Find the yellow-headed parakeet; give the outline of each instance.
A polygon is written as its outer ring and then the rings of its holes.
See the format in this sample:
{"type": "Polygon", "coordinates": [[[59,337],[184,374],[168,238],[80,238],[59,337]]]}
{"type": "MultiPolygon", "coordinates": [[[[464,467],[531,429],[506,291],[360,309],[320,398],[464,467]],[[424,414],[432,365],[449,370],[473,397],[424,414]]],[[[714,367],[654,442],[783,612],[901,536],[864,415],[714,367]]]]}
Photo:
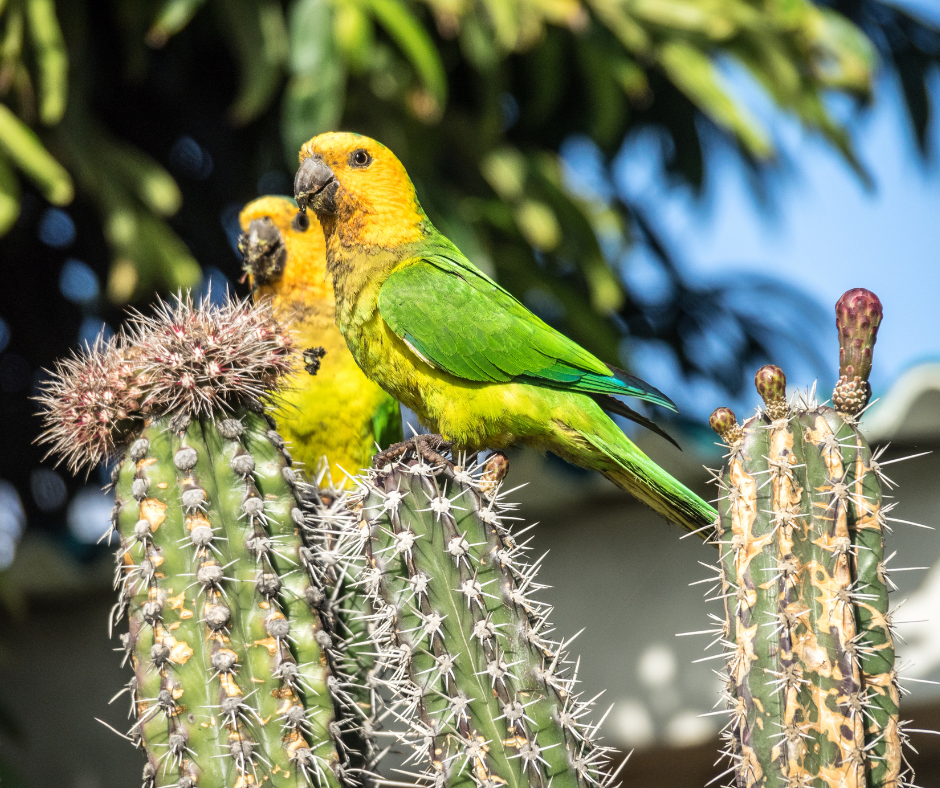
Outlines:
{"type": "Polygon", "coordinates": [[[326,270],[324,237],[319,222],[298,211],[296,203],[288,197],[266,196],[249,203],[239,215],[243,233],[239,241],[245,269],[251,280],[254,299],[271,299],[277,319],[287,323],[304,353],[305,370],[299,370],[283,394],[275,417],[280,433],[290,445],[293,457],[314,475],[324,455],[328,460],[333,483],[341,488],[348,481],[344,471],[352,474],[369,465],[377,443],[383,446],[402,438],[399,404],[362,373],[347,348],[334,320],[335,303],[332,282],[326,270]]]}
{"type": "Polygon", "coordinates": [[[474,265],[434,227],[423,210],[405,168],[390,150],[370,138],[350,133],[326,133],[304,144],[294,186],[298,204],[316,213],[325,234],[327,266],[334,280],[337,323],[349,348],[366,375],[415,412],[423,423],[462,450],[500,449],[519,443],[551,452],[576,465],[598,471],[666,518],[689,530],[707,531],[716,518],[715,510],[652,461],[632,443],[604,411],[620,414],[664,434],[657,426],[614,397],[624,394],[674,409],[669,399],[646,383],[606,364],[542,321],[474,265]]]}

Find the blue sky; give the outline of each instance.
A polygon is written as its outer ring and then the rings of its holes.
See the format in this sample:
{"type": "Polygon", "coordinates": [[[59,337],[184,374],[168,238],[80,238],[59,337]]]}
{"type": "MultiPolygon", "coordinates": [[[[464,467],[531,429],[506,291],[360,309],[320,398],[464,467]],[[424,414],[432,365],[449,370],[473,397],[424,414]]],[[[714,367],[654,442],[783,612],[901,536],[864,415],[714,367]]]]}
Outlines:
{"type": "MultiPolygon", "coordinates": [[[[720,151],[710,158],[704,199],[695,198],[687,189],[667,184],[660,167],[655,139],[638,138],[625,149],[618,177],[621,188],[648,208],[690,276],[708,279],[743,270],[771,275],[796,284],[830,311],[840,295],[849,287],[864,286],[878,294],[885,307],[885,321],[878,340],[872,383],[877,394],[905,368],[922,359],[940,356],[940,124],[934,123],[930,131],[933,157],[929,164],[919,156],[894,75],[884,74],[878,82],[874,110],[856,113],[847,106],[833,105],[839,118],[851,118],[858,154],[873,176],[875,187],[869,190],[822,138],[805,132],[796,121],[774,112],[747,80],[729,70],[729,79],[734,89],[771,128],[780,150],[793,165],[786,176],[775,179],[775,208],[766,212],[756,201],[734,158],[720,151]]],[[[653,355],[637,360],[650,381],[675,392],[669,371],[653,355]]],[[[633,275],[642,280],[645,262],[640,250],[629,263],[633,275]]],[[[838,357],[834,327],[823,350],[827,358],[838,357]]],[[[940,20],[940,1],[920,0],[918,10],[931,11],[940,20]]],[[[707,393],[686,391],[685,400],[715,402],[707,393]]],[[[935,101],[940,100],[940,80],[935,72],[932,85],[935,101]]]]}

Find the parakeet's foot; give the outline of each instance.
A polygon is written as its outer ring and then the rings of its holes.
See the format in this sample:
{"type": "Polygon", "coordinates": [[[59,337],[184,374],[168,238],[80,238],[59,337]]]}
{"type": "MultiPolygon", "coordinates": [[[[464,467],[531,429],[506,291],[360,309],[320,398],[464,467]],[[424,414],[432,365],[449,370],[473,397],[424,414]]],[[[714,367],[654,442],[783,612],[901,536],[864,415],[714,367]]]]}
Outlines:
{"type": "Polygon", "coordinates": [[[394,462],[403,456],[409,451],[415,451],[417,455],[430,463],[435,465],[442,464],[449,467],[454,464],[440,452],[450,452],[453,446],[451,442],[444,440],[440,434],[421,434],[391,446],[373,457],[373,467],[380,468],[394,462]]]}

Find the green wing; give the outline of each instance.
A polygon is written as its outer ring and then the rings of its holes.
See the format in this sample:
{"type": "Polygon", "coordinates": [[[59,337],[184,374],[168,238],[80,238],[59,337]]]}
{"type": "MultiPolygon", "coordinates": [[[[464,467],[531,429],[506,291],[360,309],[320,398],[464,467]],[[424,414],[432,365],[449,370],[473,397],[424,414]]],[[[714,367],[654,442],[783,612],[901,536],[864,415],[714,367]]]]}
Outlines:
{"type": "Polygon", "coordinates": [[[603,363],[593,355],[543,322],[506,291],[457,253],[434,253],[409,262],[392,274],[380,288],[379,313],[393,331],[431,364],[457,377],[478,382],[502,382],[517,381],[597,395],[629,395],[676,410],[667,397],[641,380],[603,363]]]}

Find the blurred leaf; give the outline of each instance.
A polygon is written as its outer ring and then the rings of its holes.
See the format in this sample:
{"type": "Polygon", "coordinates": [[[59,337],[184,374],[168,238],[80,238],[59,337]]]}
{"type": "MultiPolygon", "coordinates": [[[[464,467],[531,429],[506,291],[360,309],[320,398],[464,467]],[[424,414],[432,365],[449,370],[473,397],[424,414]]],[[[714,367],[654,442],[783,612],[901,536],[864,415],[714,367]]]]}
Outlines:
{"type": "Polygon", "coordinates": [[[5,235],[14,224],[20,212],[20,193],[19,184],[14,171],[3,156],[0,156],[0,236],[5,235]]]}
{"type": "Polygon", "coordinates": [[[713,65],[707,56],[693,46],[677,41],[672,41],[662,46],[659,55],[661,64],[680,89],[701,105],[717,124],[734,132],[756,158],[765,159],[773,156],[773,147],[766,132],[745,108],[735,102],[721,86],[713,65]]]}
{"type": "Polygon", "coordinates": [[[342,116],[344,76],[340,68],[336,65],[315,74],[291,77],[284,95],[282,120],[285,154],[292,166],[296,166],[298,152],[303,143],[314,136],[338,127],[342,116]]]}
{"type": "Polygon", "coordinates": [[[187,25],[198,10],[205,4],[206,0],[164,0],[147,35],[147,42],[150,46],[158,48],[164,46],[168,39],[178,33],[187,25]]]}
{"type": "Polygon", "coordinates": [[[626,11],[626,5],[618,0],[591,0],[590,4],[598,17],[607,28],[611,30],[624,46],[629,50],[638,54],[648,54],[653,41],[647,31],[626,11]]]}
{"type": "Polygon", "coordinates": [[[619,132],[623,127],[627,109],[624,91],[619,82],[617,69],[610,67],[619,60],[617,53],[604,46],[599,40],[583,37],[579,42],[578,53],[581,66],[585,74],[591,115],[590,134],[603,149],[619,142],[619,132]]]}
{"type": "Polygon", "coordinates": [[[632,0],[626,4],[632,15],[647,22],[666,28],[700,33],[714,40],[726,39],[734,33],[736,28],[735,20],[726,12],[734,5],[730,3],[684,0],[632,0]]]}
{"type": "Polygon", "coordinates": [[[107,167],[113,170],[147,207],[156,213],[165,216],[172,216],[178,211],[182,203],[182,195],[175,181],[168,172],[149,157],[133,147],[103,138],[101,154],[107,159],[107,167]]]}
{"type": "Polygon", "coordinates": [[[374,44],[374,30],[372,21],[359,5],[351,4],[338,4],[334,6],[334,32],[337,45],[350,69],[359,72],[365,71],[369,65],[374,44]]]}
{"type": "Polygon", "coordinates": [[[526,175],[526,163],[523,155],[513,148],[505,147],[492,152],[483,159],[481,170],[487,181],[497,194],[505,200],[512,201],[518,200],[522,195],[525,187],[526,175]]]}
{"type": "Polygon", "coordinates": [[[497,45],[505,51],[510,51],[515,47],[519,31],[517,12],[521,4],[502,0],[481,0],[486,10],[486,18],[492,26],[497,45]]]}
{"type": "Polygon", "coordinates": [[[523,236],[534,249],[545,252],[553,251],[561,241],[561,229],[554,213],[550,207],[544,203],[533,199],[526,199],[521,202],[515,212],[515,219],[523,236]]]}
{"type": "Polygon", "coordinates": [[[292,166],[296,166],[298,152],[303,143],[317,134],[338,127],[344,105],[345,75],[333,36],[333,13],[329,0],[299,0],[292,5],[288,22],[290,41],[290,76],[283,99],[281,113],[282,137],[284,142],[286,159],[292,166]]]}
{"type": "Polygon", "coordinates": [[[222,19],[230,31],[231,39],[240,66],[241,84],[240,90],[230,111],[231,118],[236,125],[248,123],[260,115],[273,100],[282,80],[284,66],[288,58],[288,35],[281,7],[277,0],[219,0],[222,19]]]}
{"type": "Polygon", "coordinates": [[[26,6],[30,36],[36,52],[35,57],[39,72],[40,97],[39,114],[40,120],[47,125],[54,125],[60,121],[65,111],[67,93],[68,59],[62,34],[57,17],[54,0],[26,0],[26,6]]]}
{"type": "Polygon", "coordinates": [[[814,39],[820,51],[820,72],[828,85],[866,95],[870,92],[872,74],[877,66],[877,54],[873,45],[857,26],[851,23],[842,15],[824,7],[819,9],[813,17],[814,39]]]}
{"type": "Polygon", "coordinates": [[[5,25],[2,37],[0,41],[0,93],[6,92],[13,79],[13,73],[18,63],[23,46],[25,27],[25,17],[22,6],[16,2],[8,8],[0,19],[5,25]]]}
{"type": "Polygon", "coordinates": [[[883,61],[893,66],[899,76],[910,120],[922,155],[928,156],[931,152],[928,142],[928,128],[933,115],[931,98],[928,81],[940,62],[940,28],[895,5],[873,0],[833,0],[834,9],[859,26],[876,48],[883,61]]]}
{"type": "Polygon", "coordinates": [[[436,47],[424,27],[401,0],[362,0],[389,35],[395,42],[411,63],[426,89],[434,100],[439,108],[443,108],[447,99],[447,81],[443,65],[436,47]]]}
{"type": "Polygon", "coordinates": [[[50,202],[59,205],[69,204],[74,196],[74,190],[71,178],[66,170],[50,155],[34,132],[19,120],[7,106],[0,104],[0,148],[15,165],[31,179],[50,202]]]}

